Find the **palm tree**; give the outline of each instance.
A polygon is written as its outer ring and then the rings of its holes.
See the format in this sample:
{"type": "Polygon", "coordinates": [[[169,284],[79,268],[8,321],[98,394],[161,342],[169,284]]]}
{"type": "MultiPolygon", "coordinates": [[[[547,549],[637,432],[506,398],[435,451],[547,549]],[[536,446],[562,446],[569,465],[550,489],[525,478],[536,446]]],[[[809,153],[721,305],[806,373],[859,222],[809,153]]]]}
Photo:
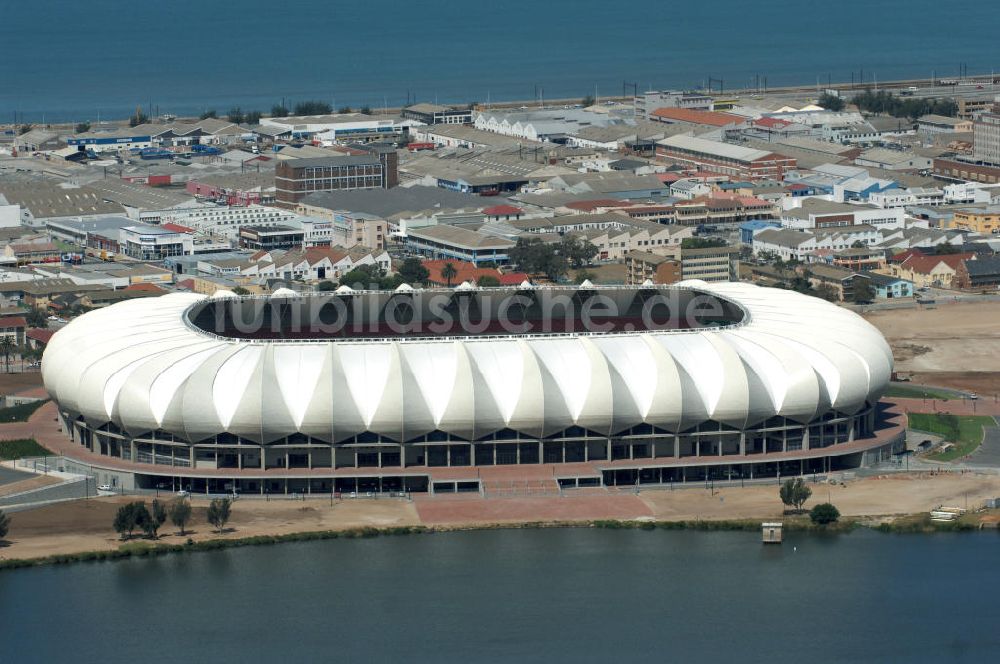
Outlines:
{"type": "Polygon", "coordinates": [[[441,277],[445,279],[447,283],[447,287],[451,288],[451,281],[458,275],[456,268],[449,262],[442,267],[441,272],[441,277]]]}
{"type": "Polygon", "coordinates": [[[16,344],[13,338],[9,335],[0,336],[0,353],[2,353],[4,357],[6,370],[9,374],[10,368],[10,355],[16,347],[16,344]]]}

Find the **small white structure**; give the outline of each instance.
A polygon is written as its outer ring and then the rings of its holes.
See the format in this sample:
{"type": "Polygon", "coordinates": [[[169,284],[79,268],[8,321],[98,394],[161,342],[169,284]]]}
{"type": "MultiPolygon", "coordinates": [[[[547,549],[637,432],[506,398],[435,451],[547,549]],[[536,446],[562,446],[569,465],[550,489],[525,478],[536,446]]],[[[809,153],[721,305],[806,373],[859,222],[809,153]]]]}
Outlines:
{"type": "Polygon", "coordinates": [[[764,522],[762,525],[762,542],[765,544],[778,544],[782,543],[782,530],[783,524],[780,522],[764,522]]]}

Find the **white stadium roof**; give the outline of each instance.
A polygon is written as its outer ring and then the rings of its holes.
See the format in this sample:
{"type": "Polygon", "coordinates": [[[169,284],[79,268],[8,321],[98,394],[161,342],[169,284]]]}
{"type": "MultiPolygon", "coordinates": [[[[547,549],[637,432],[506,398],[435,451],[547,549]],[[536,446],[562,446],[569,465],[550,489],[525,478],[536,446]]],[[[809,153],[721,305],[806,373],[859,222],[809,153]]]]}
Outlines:
{"type": "Polygon", "coordinates": [[[43,367],[45,386],[63,411],[97,426],[110,421],[131,435],[158,429],[170,432],[194,442],[225,431],[263,444],[297,432],[335,443],[368,430],[403,442],[437,429],[471,440],[508,427],[532,436],[547,436],[575,425],[607,435],[644,423],[679,432],[709,419],[742,429],[779,415],[805,423],[832,409],[851,415],[877,399],[888,385],[893,363],[890,349],[879,332],[856,314],[819,299],[792,292],[738,283],[685,282],[681,284],[738,303],[748,314],[741,323],[729,327],[583,335],[488,337],[247,341],[213,336],[193,326],[185,314],[205,296],[179,293],[127,301],[83,315],[54,335],[45,353],[43,367]]]}

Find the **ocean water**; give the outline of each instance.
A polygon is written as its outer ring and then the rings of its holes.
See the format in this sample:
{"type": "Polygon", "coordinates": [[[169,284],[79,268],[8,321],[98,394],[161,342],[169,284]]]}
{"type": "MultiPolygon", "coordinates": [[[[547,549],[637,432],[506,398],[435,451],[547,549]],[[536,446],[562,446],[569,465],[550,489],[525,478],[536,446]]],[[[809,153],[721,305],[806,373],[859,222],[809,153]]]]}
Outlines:
{"type": "Polygon", "coordinates": [[[214,108],[221,114],[233,107],[267,110],[275,103],[320,99],[337,106],[399,106],[408,100],[458,102],[622,94],[624,81],[645,89],[701,86],[710,77],[723,80],[726,88],[745,88],[759,75],[771,86],[857,79],[863,70],[865,80],[956,75],[963,64],[970,73],[989,73],[1000,61],[1000,3],[980,2],[963,11],[938,0],[717,0],[703,3],[674,0],[445,0],[358,2],[343,0],[245,0],[235,3],[212,0],[137,1],[133,0],[6,0],[0,4],[0,121],[74,121],[126,116],[139,105],[156,113],[191,114],[214,108]]]}
{"type": "Polygon", "coordinates": [[[897,536],[864,531],[834,536],[790,534],[782,546],[762,546],[759,533],[572,529],[525,529],[325,541],[0,572],[0,661],[22,664],[37,662],[459,662],[760,662],[775,664],[811,662],[997,662],[1000,654],[995,607],[1000,585],[995,563],[1000,540],[995,533],[897,536]]]}

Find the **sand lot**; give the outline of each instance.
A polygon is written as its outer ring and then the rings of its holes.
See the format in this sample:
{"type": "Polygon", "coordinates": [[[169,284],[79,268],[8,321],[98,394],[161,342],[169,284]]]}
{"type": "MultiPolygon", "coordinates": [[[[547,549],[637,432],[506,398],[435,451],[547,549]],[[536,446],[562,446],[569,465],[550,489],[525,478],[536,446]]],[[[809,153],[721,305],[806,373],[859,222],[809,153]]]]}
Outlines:
{"type": "Polygon", "coordinates": [[[914,382],[978,390],[985,394],[1000,391],[1000,376],[988,374],[1000,372],[1000,302],[970,303],[945,304],[932,308],[881,311],[865,314],[865,318],[880,330],[892,346],[896,362],[896,371],[914,373],[914,382]]]}

